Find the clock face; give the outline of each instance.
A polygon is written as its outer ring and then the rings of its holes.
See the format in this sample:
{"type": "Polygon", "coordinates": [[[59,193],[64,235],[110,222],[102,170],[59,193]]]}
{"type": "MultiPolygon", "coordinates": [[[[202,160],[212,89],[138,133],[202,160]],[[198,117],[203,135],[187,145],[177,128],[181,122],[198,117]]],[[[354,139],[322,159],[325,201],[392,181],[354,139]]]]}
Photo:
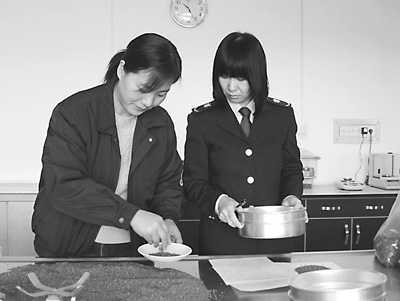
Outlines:
{"type": "Polygon", "coordinates": [[[172,17],[176,23],[184,27],[194,27],[202,23],[206,17],[208,10],[208,6],[206,0],[171,0],[170,11],[172,17]]]}

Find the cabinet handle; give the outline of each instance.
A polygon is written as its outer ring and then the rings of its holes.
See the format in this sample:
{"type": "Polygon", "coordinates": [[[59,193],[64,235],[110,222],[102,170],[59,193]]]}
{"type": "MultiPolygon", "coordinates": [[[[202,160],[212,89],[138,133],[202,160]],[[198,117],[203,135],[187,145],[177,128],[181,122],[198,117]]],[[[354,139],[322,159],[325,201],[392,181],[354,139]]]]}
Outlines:
{"type": "Polygon", "coordinates": [[[344,245],[347,245],[349,240],[350,235],[349,226],[348,224],[345,224],[344,227],[345,236],[344,245]]]}
{"type": "Polygon", "coordinates": [[[360,241],[361,235],[361,229],[359,224],[357,224],[356,227],[356,240],[355,244],[358,245],[360,241]]]}

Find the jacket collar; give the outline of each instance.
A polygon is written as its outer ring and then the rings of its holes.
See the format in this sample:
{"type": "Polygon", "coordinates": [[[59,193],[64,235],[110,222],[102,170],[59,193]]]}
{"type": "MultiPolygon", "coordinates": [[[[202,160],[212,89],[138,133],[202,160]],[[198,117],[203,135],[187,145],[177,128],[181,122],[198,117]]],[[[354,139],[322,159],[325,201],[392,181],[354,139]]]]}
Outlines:
{"type": "Polygon", "coordinates": [[[217,124],[226,131],[231,133],[236,136],[238,136],[244,138],[244,133],[241,132],[240,126],[236,117],[234,113],[229,105],[227,105],[223,107],[219,107],[217,113],[217,124]]]}
{"type": "Polygon", "coordinates": [[[101,132],[112,135],[116,132],[115,119],[115,114],[113,100],[113,89],[117,80],[116,78],[104,84],[101,92],[99,96],[100,100],[99,99],[98,118],[98,123],[97,127],[99,132],[101,132]]]}

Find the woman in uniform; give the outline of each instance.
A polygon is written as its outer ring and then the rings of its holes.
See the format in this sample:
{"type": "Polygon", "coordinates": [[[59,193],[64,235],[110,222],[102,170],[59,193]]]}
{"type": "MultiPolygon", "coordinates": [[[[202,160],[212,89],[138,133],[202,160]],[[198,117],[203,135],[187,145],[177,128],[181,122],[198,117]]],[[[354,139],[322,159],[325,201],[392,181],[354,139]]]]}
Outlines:
{"type": "Polygon", "coordinates": [[[299,150],[296,139],[297,127],[293,109],[288,103],[268,97],[269,88],[265,53],[259,40],[250,33],[233,32],[226,36],[219,45],[214,59],[212,83],[214,100],[193,110],[188,119],[183,178],[186,199],[201,209],[201,216],[199,234],[199,251],[201,255],[232,254],[282,253],[296,250],[298,239],[292,238],[259,240],[240,237],[238,228],[244,227],[237,218],[236,211],[244,209],[240,206],[245,200],[248,205],[258,206],[267,205],[283,205],[298,208],[304,207],[301,202],[303,176],[299,150]]]}

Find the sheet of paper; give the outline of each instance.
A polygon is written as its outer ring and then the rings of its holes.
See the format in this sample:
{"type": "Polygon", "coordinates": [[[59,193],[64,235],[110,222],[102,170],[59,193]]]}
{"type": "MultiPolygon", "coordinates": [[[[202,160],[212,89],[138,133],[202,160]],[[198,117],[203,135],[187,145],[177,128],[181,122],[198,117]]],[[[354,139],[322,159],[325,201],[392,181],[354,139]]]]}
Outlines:
{"type": "Polygon", "coordinates": [[[288,280],[299,274],[295,270],[301,266],[312,265],[322,266],[331,269],[339,269],[341,268],[332,262],[294,263],[275,263],[266,257],[251,257],[253,258],[227,259],[215,259],[209,260],[214,269],[224,281],[226,285],[230,285],[242,291],[256,291],[284,287],[288,285],[288,280]]]}

